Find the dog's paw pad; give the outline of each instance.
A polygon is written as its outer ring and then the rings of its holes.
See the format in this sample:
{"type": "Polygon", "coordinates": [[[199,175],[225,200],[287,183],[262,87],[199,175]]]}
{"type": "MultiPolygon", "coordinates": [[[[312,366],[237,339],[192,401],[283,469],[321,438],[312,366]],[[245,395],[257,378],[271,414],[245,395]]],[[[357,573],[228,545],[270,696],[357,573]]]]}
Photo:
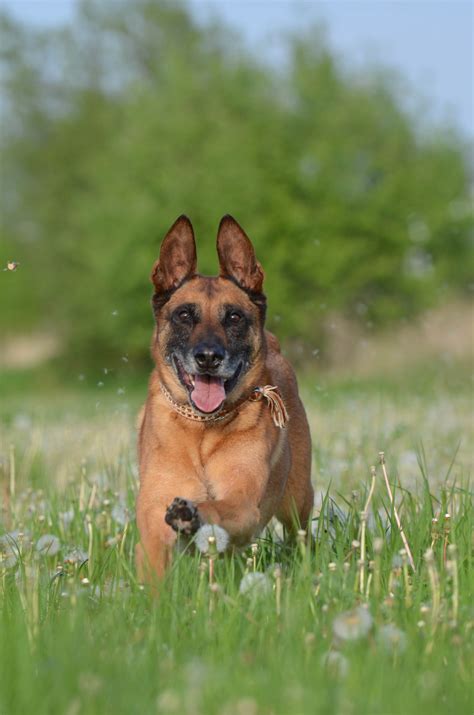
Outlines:
{"type": "Polygon", "coordinates": [[[166,523],[172,527],[176,531],[183,534],[190,535],[194,534],[201,525],[199,514],[197,508],[193,502],[182,498],[176,497],[166,511],[165,516],[166,523]]]}

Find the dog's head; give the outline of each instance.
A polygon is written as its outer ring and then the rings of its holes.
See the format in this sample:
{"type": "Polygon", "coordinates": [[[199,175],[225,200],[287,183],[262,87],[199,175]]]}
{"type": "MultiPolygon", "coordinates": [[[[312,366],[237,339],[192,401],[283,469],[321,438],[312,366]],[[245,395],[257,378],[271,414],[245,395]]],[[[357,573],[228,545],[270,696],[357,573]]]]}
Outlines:
{"type": "Polygon", "coordinates": [[[182,215],[169,230],[162,244],[158,261],[154,265],[151,278],[154,286],[153,306],[157,325],[152,350],[160,377],[173,396],[180,401],[186,400],[200,413],[212,413],[233,402],[257,385],[265,357],[264,325],[266,302],[262,289],[264,275],[249,239],[236,221],[230,216],[224,216],[219,227],[216,245],[221,273],[217,278],[196,274],[197,261],[193,228],[188,218],[182,215]]]}

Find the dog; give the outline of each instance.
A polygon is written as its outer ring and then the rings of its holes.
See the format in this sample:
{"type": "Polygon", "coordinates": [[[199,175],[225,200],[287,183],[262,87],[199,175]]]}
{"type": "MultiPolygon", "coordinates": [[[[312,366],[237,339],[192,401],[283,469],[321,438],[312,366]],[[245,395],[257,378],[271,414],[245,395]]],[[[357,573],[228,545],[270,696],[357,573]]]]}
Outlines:
{"type": "Polygon", "coordinates": [[[151,350],[155,365],[150,379],[147,399],[140,416],[138,441],[140,485],[137,501],[137,522],[140,538],[136,551],[138,575],[141,580],[161,579],[170,563],[178,533],[190,538],[202,524],[218,525],[228,532],[230,547],[248,544],[274,516],[289,530],[308,525],[313,506],[313,490],[310,477],[311,455],[310,431],[292,367],[280,351],[277,338],[265,329],[266,300],[263,290],[264,273],[248,237],[235,219],[228,215],[221,220],[216,238],[220,276],[209,277],[198,274],[194,231],[189,218],[180,215],[165,237],[151,275],[154,291],[152,302],[156,325],[151,350]]]}

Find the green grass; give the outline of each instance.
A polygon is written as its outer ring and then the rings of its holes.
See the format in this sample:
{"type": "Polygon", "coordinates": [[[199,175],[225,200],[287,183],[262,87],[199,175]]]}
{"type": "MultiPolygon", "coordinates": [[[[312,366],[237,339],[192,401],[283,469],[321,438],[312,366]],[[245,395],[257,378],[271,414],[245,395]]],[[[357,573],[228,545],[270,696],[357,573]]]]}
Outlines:
{"type": "Polygon", "coordinates": [[[209,558],[188,550],[178,555],[156,601],[135,579],[133,557],[137,534],[132,512],[137,487],[133,419],[139,396],[136,392],[69,391],[47,400],[11,397],[0,406],[0,452],[4,497],[14,474],[15,493],[4,504],[0,534],[17,531],[12,541],[4,537],[0,601],[0,715],[62,713],[69,715],[151,713],[198,715],[302,715],[317,713],[371,714],[472,713],[473,632],[474,628],[472,540],[474,514],[470,490],[470,402],[467,389],[450,389],[445,377],[416,392],[416,380],[352,385],[306,379],[304,390],[314,437],[314,471],[317,494],[313,545],[282,541],[277,527],[261,536],[256,548],[215,559],[212,588],[209,583],[209,558]],[[406,557],[377,461],[379,449],[386,452],[389,474],[417,572],[405,565],[406,557]],[[370,482],[370,464],[377,464],[377,477],[367,530],[363,589],[361,585],[361,518],[370,482]],[[37,552],[38,539],[48,533],[58,537],[59,550],[51,557],[37,552]],[[264,575],[262,588],[240,593],[242,579],[255,571],[264,575]],[[84,552],[77,562],[64,561],[74,548],[84,552]],[[351,627],[357,637],[349,641],[351,627]]]}

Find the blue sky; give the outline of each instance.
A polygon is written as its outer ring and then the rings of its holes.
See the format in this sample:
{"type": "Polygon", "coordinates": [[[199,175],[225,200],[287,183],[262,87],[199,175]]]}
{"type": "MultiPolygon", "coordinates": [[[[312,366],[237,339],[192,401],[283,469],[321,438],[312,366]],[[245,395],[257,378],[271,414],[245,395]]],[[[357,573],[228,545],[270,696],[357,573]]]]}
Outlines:
{"type": "MultiPolygon", "coordinates": [[[[467,136],[474,137],[474,76],[473,33],[474,3],[469,0],[333,0],[329,1],[287,0],[190,0],[189,4],[201,19],[217,14],[243,34],[247,43],[257,51],[263,52],[274,61],[279,61],[278,39],[283,32],[292,28],[303,28],[317,19],[326,23],[332,46],[336,48],[350,67],[380,62],[401,72],[411,86],[427,100],[427,112],[436,119],[448,119],[459,127],[467,136]]],[[[9,10],[18,18],[42,25],[58,24],[70,20],[74,14],[74,0],[0,0],[0,6],[9,10]]]]}

